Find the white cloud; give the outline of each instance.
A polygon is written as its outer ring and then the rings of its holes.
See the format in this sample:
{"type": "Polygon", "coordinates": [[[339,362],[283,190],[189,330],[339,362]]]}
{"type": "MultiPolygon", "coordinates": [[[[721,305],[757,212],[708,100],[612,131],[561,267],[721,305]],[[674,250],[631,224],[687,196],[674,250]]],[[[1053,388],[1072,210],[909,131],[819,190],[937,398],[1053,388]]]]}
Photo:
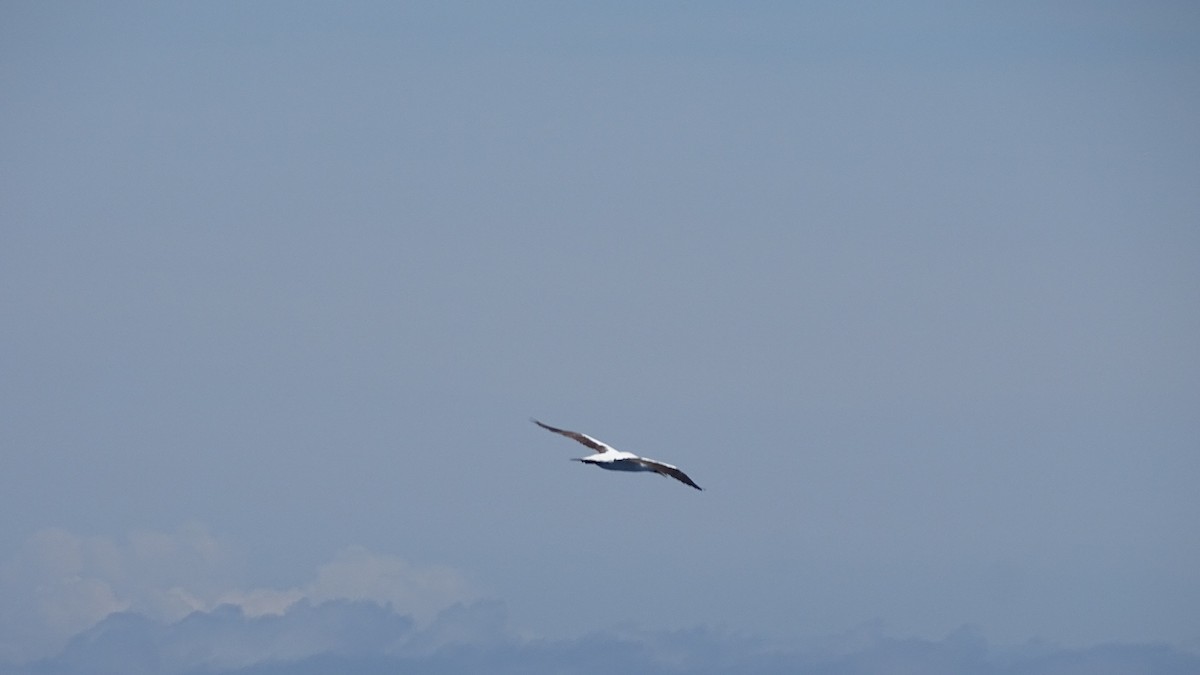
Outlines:
{"type": "Polygon", "coordinates": [[[424,623],[432,621],[440,610],[473,597],[465,580],[451,568],[415,565],[398,556],[374,554],[361,547],[350,547],[316,570],[314,580],[293,588],[240,588],[231,571],[229,547],[200,526],[191,524],[173,533],[136,531],[122,539],[82,536],[55,527],[35,533],[13,558],[0,567],[0,662],[21,662],[58,652],[71,636],[94,625],[115,612],[131,611],[159,622],[174,622],[196,611],[210,611],[222,605],[235,605],[246,617],[279,616],[302,600],[317,604],[333,600],[362,600],[389,606],[424,623]]]}
{"type": "Polygon", "coordinates": [[[420,624],[428,623],[443,609],[453,604],[469,600],[475,596],[462,576],[448,567],[413,564],[398,556],[373,553],[360,546],[352,546],[338,553],[332,561],[318,567],[315,579],[304,585],[288,589],[270,589],[234,590],[221,594],[211,605],[230,604],[238,606],[248,616],[282,615],[290,606],[302,600],[318,603],[334,600],[363,600],[391,606],[402,613],[414,617],[420,624]]]}
{"type": "Polygon", "coordinates": [[[279,590],[271,589],[255,589],[248,591],[235,590],[227,592],[218,597],[216,605],[233,605],[239,607],[248,616],[253,617],[282,615],[290,607],[305,597],[302,591],[298,589],[279,590]]]}
{"type": "Polygon", "coordinates": [[[110,562],[107,547],[57,528],[39,531],[25,543],[14,558],[0,566],[0,654],[2,660],[19,661],[61,648],[67,637],[92,625],[109,614],[129,608],[131,603],[119,597],[113,588],[111,580],[92,574],[97,567],[110,562]]]}
{"type": "Polygon", "coordinates": [[[441,610],[454,603],[468,600],[471,595],[461,575],[446,567],[414,565],[397,556],[375,555],[360,547],[352,547],[339,553],[335,560],[320,567],[315,581],[305,588],[303,595],[315,602],[337,599],[366,600],[391,604],[401,612],[412,615],[420,622],[428,622],[441,610]]]}

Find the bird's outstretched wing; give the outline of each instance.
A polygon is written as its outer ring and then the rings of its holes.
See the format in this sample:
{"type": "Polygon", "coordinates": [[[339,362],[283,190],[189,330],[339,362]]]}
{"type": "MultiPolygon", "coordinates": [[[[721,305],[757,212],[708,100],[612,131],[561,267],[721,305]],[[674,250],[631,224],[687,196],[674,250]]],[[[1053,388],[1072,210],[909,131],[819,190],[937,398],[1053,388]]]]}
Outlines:
{"type": "Polygon", "coordinates": [[[584,434],[554,427],[547,425],[531,417],[531,421],[540,427],[547,430],[564,436],[572,439],[600,453],[615,450],[611,447],[604,443],[584,434]]]}
{"type": "Polygon", "coordinates": [[[668,476],[677,480],[698,490],[704,490],[699,486],[682,471],[675,466],[644,458],[637,458],[637,463],[664,476],[668,476]]]}

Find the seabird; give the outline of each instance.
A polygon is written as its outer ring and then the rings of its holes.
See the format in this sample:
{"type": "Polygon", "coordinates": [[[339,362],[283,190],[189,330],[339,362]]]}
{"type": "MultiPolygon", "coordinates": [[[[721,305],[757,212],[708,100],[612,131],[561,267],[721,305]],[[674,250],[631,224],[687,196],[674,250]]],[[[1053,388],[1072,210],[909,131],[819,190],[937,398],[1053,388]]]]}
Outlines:
{"type": "Polygon", "coordinates": [[[620,451],[600,441],[585,434],[553,427],[531,418],[532,422],[542,428],[574,440],[597,452],[582,458],[574,458],[574,461],[595,465],[608,470],[641,472],[650,471],[676,479],[698,490],[703,490],[683,472],[673,465],[638,456],[628,452],[620,451]]]}

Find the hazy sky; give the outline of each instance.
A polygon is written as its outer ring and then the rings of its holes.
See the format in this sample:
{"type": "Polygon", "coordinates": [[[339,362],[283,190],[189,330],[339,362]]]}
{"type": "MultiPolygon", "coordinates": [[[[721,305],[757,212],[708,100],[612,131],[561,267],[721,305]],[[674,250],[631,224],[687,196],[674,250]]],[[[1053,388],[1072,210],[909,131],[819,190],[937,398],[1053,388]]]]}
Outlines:
{"type": "Polygon", "coordinates": [[[164,624],[230,602],[252,617],[343,599],[392,604],[392,620],[436,625],[448,607],[501,607],[504,640],[573,640],[589,632],[718,630],[791,645],[872,625],[897,639],[940,640],[967,625],[998,645],[1040,640],[1074,649],[1110,643],[1158,643],[1200,652],[1200,8],[1192,2],[884,3],[79,3],[5,2],[0,12],[0,663],[56,655],[70,636],[123,609],[164,624]],[[532,416],[683,467],[706,491],[647,475],[609,473],[566,461],[588,450],[531,425],[532,416]]]}

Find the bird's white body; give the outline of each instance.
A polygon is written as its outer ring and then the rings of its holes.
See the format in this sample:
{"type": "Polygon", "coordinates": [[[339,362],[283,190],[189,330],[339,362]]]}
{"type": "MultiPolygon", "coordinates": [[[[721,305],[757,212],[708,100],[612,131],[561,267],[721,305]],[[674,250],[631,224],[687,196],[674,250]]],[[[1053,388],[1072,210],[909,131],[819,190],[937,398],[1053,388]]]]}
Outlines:
{"type": "Polygon", "coordinates": [[[656,463],[668,468],[677,468],[671,465],[640,457],[632,453],[614,450],[577,459],[576,461],[592,464],[609,470],[628,471],[655,471],[653,469],[638,463],[633,460],[643,460],[656,463]]]}

